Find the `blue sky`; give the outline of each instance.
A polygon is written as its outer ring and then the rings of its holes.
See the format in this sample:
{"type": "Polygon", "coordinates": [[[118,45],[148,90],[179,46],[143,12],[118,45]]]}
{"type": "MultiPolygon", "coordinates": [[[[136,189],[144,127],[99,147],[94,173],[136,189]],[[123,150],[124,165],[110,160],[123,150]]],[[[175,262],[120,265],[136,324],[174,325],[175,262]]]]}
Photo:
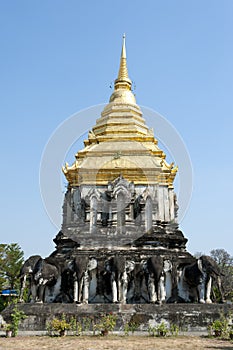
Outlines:
{"type": "Polygon", "coordinates": [[[224,248],[233,256],[232,229],[231,225],[233,184],[231,179],[233,170],[232,155],[233,105],[233,2],[229,0],[211,0],[111,1],[61,1],[57,0],[25,1],[0,1],[0,78],[1,148],[1,243],[18,242],[27,256],[38,253],[45,256],[52,252],[54,245],[52,241],[58,230],[50,221],[44,209],[40,194],[39,177],[40,162],[45,145],[57,126],[73,114],[85,108],[108,101],[111,91],[109,85],[117,76],[122,36],[125,31],[127,38],[127,51],[129,75],[136,85],[135,91],[138,104],[152,108],[171,122],[183,138],[190,155],[193,168],[193,195],[188,211],[180,226],[189,241],[187,249],[193,253],[200,251],[207,253],[212,249],[224,248]]]}

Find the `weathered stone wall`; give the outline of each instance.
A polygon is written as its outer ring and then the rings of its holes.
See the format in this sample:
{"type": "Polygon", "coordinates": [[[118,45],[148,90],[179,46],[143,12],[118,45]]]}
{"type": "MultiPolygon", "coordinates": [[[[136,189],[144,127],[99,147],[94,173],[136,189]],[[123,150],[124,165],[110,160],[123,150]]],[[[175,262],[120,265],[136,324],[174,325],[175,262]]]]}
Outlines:
{"type": "MultiPolygon", "coordinates": [[[[164,320],[167,324],[177,324],[182,329],[188,331],[206,331],[209,324],[223,315],[226,317],[233,314],[233,305],[223,304],[166,304],[162,305],[146,304],[128,304],[124,305],[116,304],[99,304],[85,305],[67,304],[52,303],[48,304],[21,304],[17,306],[20,310],[24,311],[27,317],[20,325],[20,330],[32,330],[37,331],[46,330],[46,322],[56,317],[60,317],[64,313],[68,318],[75,316],[78,321],[85,317],[91,317],[95,320],[103,314],[112,312],[118,314],[117,323],[115,330],[122,330],[125,323],[131,320],[140,324],[139,330],[144,331],[148,330],[149,325],[154,326],[164,320]]],[[[8,321],[13,308],[9,307],[2,312],[4,320],[8,321]]]]}

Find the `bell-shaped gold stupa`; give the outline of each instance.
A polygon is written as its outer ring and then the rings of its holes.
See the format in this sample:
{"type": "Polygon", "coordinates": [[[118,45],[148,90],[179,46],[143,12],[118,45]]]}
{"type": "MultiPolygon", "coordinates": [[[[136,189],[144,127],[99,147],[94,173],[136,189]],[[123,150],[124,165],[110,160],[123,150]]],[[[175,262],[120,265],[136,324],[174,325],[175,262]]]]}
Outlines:
{"type": "Polygon", "coordinates": [[[173,167],[173,162],[170,166],[165,160],[166,156],[163,151],[159,149],[158,142],[153,135],[153,131],[148,128],[143,117],[134,95],[131,89],[132,83],[128,75],[126,57],[125,36],[123,36],[123,40],[119,72],[114,84],[114,91],[111,96],[109,102],[101,113],[101,117],[97,119],[96,124],[88,134],[88,140],[84,140],[85,148],[75,155],[76,159],[72,166],[65,165],[63,171],[71,187],[83,185],[106,185],[118,177],[121,176],[130,182],[133,181],[135,185],[152,185],[161,184],[173,188],[173,181],[177,171],[177,167],[173,167]]]}

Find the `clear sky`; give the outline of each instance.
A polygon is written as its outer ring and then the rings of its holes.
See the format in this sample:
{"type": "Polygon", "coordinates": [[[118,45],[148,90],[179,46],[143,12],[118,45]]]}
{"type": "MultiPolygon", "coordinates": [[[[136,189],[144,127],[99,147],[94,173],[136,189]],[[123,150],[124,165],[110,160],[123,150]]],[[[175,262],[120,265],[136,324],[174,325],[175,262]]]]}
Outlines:
{"type": "MultiPolygon", "coordinates": [[[[52,241],[58,230],[51,222],[44,209],[40,194],[39,177],[40,162],[45,145],[58,125],[74,113],[91,106],[107,102],[112,91],[109,86],[117,76],[122,36],[125,31],[127,38],[127,53],[129,74],[136,86],[137,104],[149,107],[158,112],[171,122],[182,137],[190,155],[193,169],[193,195],[188,211],[179,225],[189,240],[188,249],[192,254],[198,251],[209,253],[210,249],[224,248],[233,256],[233,245],[231,220],[233,216],[232,194],[233,190],[232,174],[233,170],[232,154],[233,116],[233,0],[192,0],[98,1],[58,0],[24,1],[0,1],[0,89],[1,137],[0,141],[1,177],[1,232],[0,241],[5,243],[18,242],[27,256],[35,254],[46,256],[52,252],[54,245],[52,241]]],[[[63,203],[57,203],[59,209],[63,203]]],[[[58,166],[57,173],[62,172],[58,166]]]]}

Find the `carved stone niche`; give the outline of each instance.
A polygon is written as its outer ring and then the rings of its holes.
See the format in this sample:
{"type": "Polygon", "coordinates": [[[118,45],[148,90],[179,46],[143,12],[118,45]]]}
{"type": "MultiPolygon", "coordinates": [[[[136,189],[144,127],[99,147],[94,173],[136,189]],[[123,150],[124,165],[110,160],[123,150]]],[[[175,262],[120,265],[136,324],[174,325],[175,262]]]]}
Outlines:
{"type": "Polygon", "coordinates": [[[177,208],[174,204],[175,196],[173,190],[164,186],[156,185],[144,186],[140,185],[136,185],[120,176],[114,180],[110,182],[105,186],[99,186],[85,185],[69,188],[66,193],[63,208],[63,218],[62,231],[64,236],[73,240],[81,246],[94,245],[99,248],[109,246],[119,247],[127,245],[136,246],[162,246],[166,248],[178,248],[185,249],[185,245],[187,241],[183,236],[182,232],[178,230],[178,225],[175,221],[175,211],[177,208]]]}

